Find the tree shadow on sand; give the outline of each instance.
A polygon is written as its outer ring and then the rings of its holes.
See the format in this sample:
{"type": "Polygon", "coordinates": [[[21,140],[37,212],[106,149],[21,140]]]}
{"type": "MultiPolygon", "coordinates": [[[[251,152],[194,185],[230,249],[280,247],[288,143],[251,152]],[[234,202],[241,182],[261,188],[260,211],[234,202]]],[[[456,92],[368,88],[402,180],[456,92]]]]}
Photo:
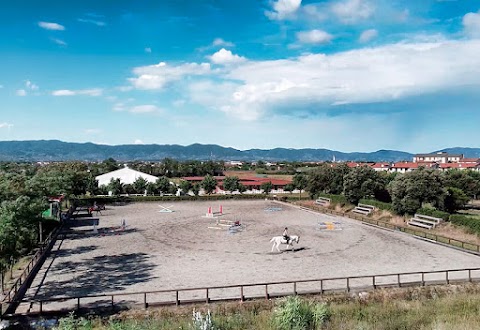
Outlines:
{"type": "Polygon", "coordinates": [[[64,275],[71,272],[71,276],[57,281],[51,281],[44,283],[35,298],[42,299],[57,297],[63,297],[98,294],[109,292],[119,292],[127,289],[132,285],[139,283],[146,282],[154,278],[151,274],[156,265],[149,261],[149,255],[142,253],[132,253],[130,254],[125,254],[105,256],[98,256],[91,259],[79,261],[68,261],[57,264],[51,268],[51,272],[64,275]]]}

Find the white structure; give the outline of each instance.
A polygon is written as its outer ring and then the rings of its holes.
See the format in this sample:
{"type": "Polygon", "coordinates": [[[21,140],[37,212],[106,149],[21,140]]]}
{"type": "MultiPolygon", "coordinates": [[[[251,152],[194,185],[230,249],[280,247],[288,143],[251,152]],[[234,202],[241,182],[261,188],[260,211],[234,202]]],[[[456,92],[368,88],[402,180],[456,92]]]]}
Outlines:
{"type": "Polygon", "coordinates": [[[442,163],[457,162],[461,162],[464,157],[463,154],[459,154],[455,155],[453,154],[449,154],[445,152],[437,152],[439,153],[427,154],[416,154],[413,158],[413,162],[435,162],[442,163]]]}
{"type": "Polygon", "coordinates": [[[137,179],[141,177],[150,183],[154,183],[157,181],[158,177],[151,175],[125,167],[121,169],[100,175],[95,178],[98,182],[98,186],[107,185],[110,183],[111,179],[120,179],[121,184],[133,184],[137,179]]]}

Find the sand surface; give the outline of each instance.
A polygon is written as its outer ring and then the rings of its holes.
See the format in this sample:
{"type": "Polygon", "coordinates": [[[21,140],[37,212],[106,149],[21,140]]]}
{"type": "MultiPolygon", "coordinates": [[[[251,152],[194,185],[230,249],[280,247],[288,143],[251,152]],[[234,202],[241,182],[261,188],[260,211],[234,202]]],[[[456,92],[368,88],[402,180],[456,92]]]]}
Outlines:
{"type": "Polygon", "coordinates": [[[98,216],[100,222],[97,235],[92,232],[92,226],[75,227],[60,237],[26,295],[26,299],[38,299],[107,293],[132,292],[266,282],[392,273],[480,267],[480,257],[420,240],[404,234],[382,230],[345,218],[329,216],[261,200],[257,201],[217,201],[213,202],[137,203],[121,206],[110,206],[98,216]],[[285,226],[289,227],[289,234],[301,236],[294,252],[271,253],[270,238],[281,235],[285,226]],[[239,221],[242,226],[236,233],[230,232],[228,228],[212,229],[217,219],[227,221],[239,221]],[[205,217],[209,205],[217,212],[222,204],[224,214],[220,218],[210,219],[205,217]],[[318,222],[337,222],[341,230],[320,230],[318,222]],[[171,206],[173,213],[162,213],[159,205],[171,206]],[[123,219],[126,223],[125,231],[119,228],[123,219]],[[274,211],[265,211],[270,207],[282,209],[274,211]]]}

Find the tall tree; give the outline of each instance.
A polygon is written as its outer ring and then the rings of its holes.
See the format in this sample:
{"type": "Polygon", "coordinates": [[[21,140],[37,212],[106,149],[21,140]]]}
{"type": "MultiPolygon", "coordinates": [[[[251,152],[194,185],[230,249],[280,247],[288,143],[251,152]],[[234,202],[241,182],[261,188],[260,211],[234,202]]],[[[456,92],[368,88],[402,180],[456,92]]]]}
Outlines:
{"type": "Polygon", "coordinates": [[[223,182],[223,186],[224,190],[232,192],[238,190],[239,184],[240,182],[238,177],[236,176],[228,176],[224,178],[223,182]]]}
{"type": "Polygon", "coordinates": [[[297,173],[299,174],[295,174],[293,178],[293,184],[295,187],[295,188],[300,190],[300,199],[302,195],[302,191],[307,187],[308,183],[307,177],[306,175],[302,173],[297,173]]]}
{"type": "Polygon", "coordinates": [[[273,185],[271,181],[267,181],[269,182],[263,182],[260,187],[261,191],[262,189],[264,193],[268,195],[271,191],[273,189],[273,185]]]}
{"type": "Polygon", "coordinates": [[[353,168],[349,173],[347,173],[344,178],[344,194],[348,201],[354,204],[358,203],[360,199],[365,198],[371,198],[375,197],[376,192],[380,191],[385,189],[385,183],[382,177],[374,170],[368,166],[361,166],[353,168]]]}
{"type": "Polygon", "coordinates": [[[217,183],[216,179],[210,175],[206,175],[204,179],[202,180],[201,185],[207,194],[210,194],[216,189],[217,183]]]}

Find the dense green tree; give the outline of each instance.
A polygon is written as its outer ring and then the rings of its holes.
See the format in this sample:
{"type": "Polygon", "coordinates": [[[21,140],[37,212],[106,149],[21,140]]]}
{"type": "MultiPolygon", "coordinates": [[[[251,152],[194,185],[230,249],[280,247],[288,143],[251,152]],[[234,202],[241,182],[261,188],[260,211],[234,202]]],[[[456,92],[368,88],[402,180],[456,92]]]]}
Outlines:
{"type": "Polygon", "coordinates": [[[240,183],[238,185],[238,190],[242,195],[247,189],[247,188],[244,184],[240,183]]]}
{"type": "Polygon", "coordinates": [[[382,177],[374,170],[368,166],[360,166],[354,168],[345,175],[344,180],[344,194],[347,199],[350,203],[357,204],[361,198],[371,198],[375,197],[376,192],[380,191],[385,189],[385,183],[382,177]]]}
{"type": "Polygon", "coordinates": [[[302,191],[306,188],[308,184],[308,180],[306,175],[302,173],[297,173],[299,174],[295,174],[293,178],[293,184],[296,189],[300,190],[300,199],[301,197],[302,191]]]}
{"type": "Polygon", "coordinates": [[[171,192],[171,186],[170,181],[167,177],[163,176],[158,179],[157,180],[155,184],[156,186],[156,192],[160,194],[166,194],[171,192]]]}
{"type": "Polygon", "coordinates": [[[210,194],[216,189],[217,183],[216,179],[210,175],[206,175],[204,179],[202,180],[201,185],[207,194],[210,194]]]}
{"type": "Polygon", "coordinates": [[[112,178],[107,186],[108,192],[109,190],[112,194],[113,195],[120,195],[123,191],[123,185],[118,177],[117,179],[113,178],[112,178]]]}
{"type": "Polygon", "coordinates": [[[400,214],[413,214],[422,207],[425,202],[431,203],[434,207],[441,208],[443,207],[444,194],[443,185],[443,179],[441,173],[438,171],[431,169],[420,168],[420,169],[397,176],[390,184],[388,188],[392,199],[392,204],[395,211],[400,214]]]}
{"type": "Polygon", "coordinates": [[[260,187],[261,190],[263,190],[263,194],[264,193],[268,195],[271,191],[273,189],[273,185],[271,181],[267,181],[269,182],[263,182],[260,187]]]}
{"type": "Polygon", "coordinates": [[[453,213],[458,210],[463,208],[468,201],[469,201],[469,197],[460,189],[452,187],[448,187],[446,190],[445,196],[443,204],[443,210],[450,213],[453,213]]]}
{"type": "Polygon", "coordinates": [[[284,187],[284,191],[286,191],[292,193],[295,188],[293,184],[294,183],[288,183],[290,184],[286,184],[284,187]]]}
{"type": "Polygon", "coordinates": [[[138,177],[133,183],[133,187],[136,194],[144,194],[147,187],[148,181],[142,177],[138,177]]]}
{"type": "Polygon", "coordinates": [[[179,185],[179,187],[182,191],[184,194],[188,194],[189,192],[192,188],[192,183],[186,180],[182,180],[179,185]]]}
{"type": "Polygon", "coordinates": [[[200,191],[200,184],[197,183],[193,185],[192,188],[193,189],[191,189],[195,196],[198,196],[200,191]]]}
{"type": "Polygon", "coordinates": [[[236,176],[228,176],[224,178],[223,182],[223,186],[224,190],[232,192],[238,190],[239,184],[240,182],[238,177],[236,176]]]}

